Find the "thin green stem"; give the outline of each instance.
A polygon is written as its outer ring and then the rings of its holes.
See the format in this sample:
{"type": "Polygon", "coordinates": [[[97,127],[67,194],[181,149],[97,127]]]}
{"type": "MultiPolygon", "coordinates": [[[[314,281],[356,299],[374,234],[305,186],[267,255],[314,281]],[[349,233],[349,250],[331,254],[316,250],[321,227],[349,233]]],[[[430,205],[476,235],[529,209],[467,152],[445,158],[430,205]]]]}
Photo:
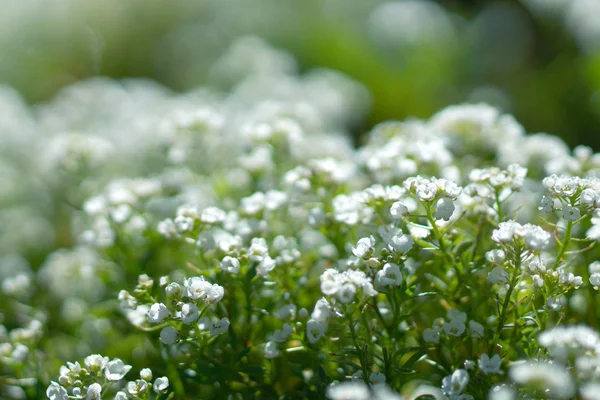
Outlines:
{"type": "Polygon", "coordinates": [[[519,275],[520,271],[521,259],[520,251],[518,251],[516,260],[510,282],[509,283],[509,287],[506,293],[504,301],[502,305],[499,317],[498,324],[488,351],[488,356],[492,356],[494,352],[495,347],[499,340],[503,329],[505,324],[508,317],[508,310],[512,294],[515,287],[518,282],[519,275]]]}
{"type": "Polygon", "coordinates": [[[362,350],[358,342],[358,336],[355,329],[354,324],[351,313],[346,312],[349,326],[353,343],[358,356],[362,372],[363,372],[363,379],[365,384],[369,385],[369,376],[366,365],[366,360],[363,361],[362,350]]]}
{"type": "Polygon", "coordinates": [[[573,221],[568,221],[565,233],[564,241],[563,242],[560,252],[558,253],[554,263],[553,270],[557,268],[566,251],[570,240],[571,238],[571,232],[574,224],[573,221]]]}

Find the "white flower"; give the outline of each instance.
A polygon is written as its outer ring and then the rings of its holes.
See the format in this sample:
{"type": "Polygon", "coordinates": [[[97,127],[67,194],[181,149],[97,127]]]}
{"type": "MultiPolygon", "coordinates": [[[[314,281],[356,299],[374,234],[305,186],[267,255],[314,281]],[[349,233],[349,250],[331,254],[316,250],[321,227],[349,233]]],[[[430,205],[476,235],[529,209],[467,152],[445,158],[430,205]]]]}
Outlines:
{"type": "Polygon", "coordinates": [[[233,257],[227,256],[225,256],[219,265],[221,270],[228,272],[232,274],[237,274],[239,271],[240,267],[240,263],[238,259],[233,257]]]}
{"type": "Polygon", "coordinates": [[[46,391],[46,396],[51,400],[68,400],[69,398],[67,390],[56,382],[52,381],[50,385],[48,387],[46,391]]]}
{"type": "Polygon", "coordinates": [[[575,394],[576,388],[570,375],[566,368],[559,364],[546,362],[528,362],[521,364],[517,364],[511,367],[509,373],[511,380],[521,385],[526,385],[531,384],[544,387],[546,393],[548,397],[565,399],[572,398],[575,394]]]}
{"type": "Polygon", "coordinates": [[[471,331],[472,336],[475,338],[482,338],[484,335],[485,331],[484,326],[477,322],[476,321],[470,320],[468,325],[471,331]]]}
{"type": "Polygon", "coordinates": [[[375,281],[378,285],[382,287],[391,286],[401,286],[403,277],[398,265],[390,263],[386,263],[382,269],[383,270],[378,271],[376,275],[375,281]]]}
{"type": "Polygon", "coordinates": [[[176,282],[172,282],[165,287],[165,292],[168,298],[173,299],[178,299],[182,294],[182,290],[181,286],[177,283],[176,282]]]}
{"type": "Polygon", "coordinates": [[[151,369],[147,368],[145,368],[140,371],[140,378],[146,381],[151,381],[152,379],[152,373],[151,369]]]}
{"type": "Polygon", "coordinates": [[[102,388],[100,384],[96,383],[92,383],[92,384],[88,386],[87,391],[86,400],[100,400],[102,397],[102,388]]]}
{"type": "Polygon", "coordinates": [[[154,383],[153,388],[156,393],[162,393],[166,391],[168,389],[169,385],[169,381],[167,377],[163,376],[156,379],[154,383]]]}
{"type": "Polygon", "coordinates": [[[580,218],[581,217],[581,213],[579,209],[570,205],[565,205],[562,210],[562,215],[565,220],[570,221],[574,221],[580,218]]]}
{"type": "Polygon", "coordinates": [[[213,224],[219,223],[224,221],[226,217],[226,212],[216,207],[208,207],[201,212],[200,219],[203,223],[213,224]]]}
{"type": "Polygon", "coordinates": [[[127,393],[122,391],[118,391],[120,392],[117,392],[114,398],[114,400],[127,400],[128,398],[127,393]]]}
{"type": "Polygon", "coordinates": [[[217,322],[210,325],[209,328],[211,336],[216,336],[223,333],[227,332],[229,328],[230,324],[230,322],[228,318],[222,318],[221,320],[217,322]]]}
{"type": "Polygon", "coordinates": [[[356,286],[351,283],[346,283],[341,286],[341,287],[337,293],[338,299],[343,303],[349,303],[353,301],[357,291],[356,286]]]}
{"type": "Polygon", "coordinates": [[[132,367],[129,365],[125,365],[121,359],[115,358],[107,363],[106,368],[105,366],[104,372],[106,379],[112,381],[117,381],[122,379],[129,371],[132,367]]]}
{"type": "Polygon", "coordinates": [[[465,324],[467,319],[467,314],[456,309],[451,309],[447,311],[447,317],[452,321],[453,321],[465,324]]]}
{"type": "Polygon", "coordinates": [[[368,386],[360,380],[356,380],[338,383],[334,383],[327,388],[326,395],[332,400],[371,400],[372,396],[368,386]]]}
{"type": "Polygon", "coordinates": [[[248,255],[250,260],[259,262],[263,260],[268,254],[268,249],[266,241],[264,238],[252,238],[250,247],[248,250],[248,255]]]}
{"type": "Polygon", "coordinates": [[[553,211],[553,200],[549,197],[544,195],[541,199],[539,208],[537,209],[545,213],[549,213],[553,211]]]}
{"type": "Polygon", "coordinates": [[[482,354],[478,360],[478,364],[483,373],[487,375],[492,374],[497,374],[499,375],[504,373],[501,369],[502,360],[500,356],[496,354],[491,358],[486,354],[482,354]]]}
{"type": "Polygon", "coordinates": [[[467,371],[463,369],[457,369],[450,376],[446,376],[442,381],[442,392],[448,397],[460,395],[467,385],[469,381],[469,376],[467,371]]]}
{"type": "Polygon", "coordinates": [[[413,245],[413,241],[411,236],[404,234],[400,233],[391,237],[388,244],[388,248],[393,251],[396,251],[400,253],[406,253],[411,249],[413,245]]]}
{"type": "Polygon", "coordinates": [[[104,357],[98,354],[94,354],[94,355],[87,356],[84,360],[84,364],[85,364],[87,368],[93,371],[100,371],[105,368],[108,362],[109,362],[109,358],[108,357],[104,357]]]}
{"type": "Polygon", "coordinates": [[[276,266],[277,265],[276,260],[272,259],[269,255],[266,255],[259,263],[256,268],[257,272],[257,274],[263,277],[267,277],[268,275],[276,266]]]}
{"type": "Polygon", "coordinates": [[[186,296],[194,300],[206,298],[207,292],[212,286],[212,284],[204,279],[201,275],[200,277],[195,277],[189,278],[184,281],[184,286],[186,290],[186,296]]]}
{"type": "Polygon", "coordinates": [[[163,344],[168,345],[173,345],[177,341],[179,333],[176,329],[170,326],[166,326],[168,327],[163,328],[160,333],[160,340],[163,344]]]}
{"type": "Polygon", "coordinates": [[[446,197],[442,197],[437,201],[436,205],[436,209],[434,213],[434,219],[442,219],[446,221],[450,219],[456,208],[453,202],[450,198],[446,197]]]}
{"type": "Polygon", "coordinates": [[[508,282],[509,276],[508,277],[508,272],[503,268],[499,267],[495,267],[492,271],[488,273],[488,278],[487,276],[488,281],[492,284],[508,282]]]}
{"type": "Polygon", "coordinates": [[[465,323],[466,322],[459,320],[461,319],[455,319],[448,322],[444,323],[443,328],[447,335],[454,336],[458,337],[464,333],[466,328],[465,323]]]}
{"type": "Polygon", "coordinates": [[[440,337],[440,332],[434,329],[428,328],[426,328],[423,333],[423,338],[426,342],[431,343],[435,343],[435,344],[439,343],[440,337]]]}
{"type": "Polygon", "coordinates": [[[316,302],[315,306],[311,315],[311,319],[321,322],[326,322],[329,318],[331,316],[331,312],[329,302],[325,298],[321,298],[316,302]]]}
{"type": "Polygon", "coordinates": [[[313,344],[315,343],[325,334],[327,326],[322,322],[312,319],[307,322],[306,327],[306,332],[310,343],[313,344]]]}
{"type": "Polygon", "coordinates": [[[280,353],[277,347],[277,345],[274,341],[270,341],[265,344],[264,352],[266,358],[269,359],[276,358],[280,353]]]}
{"type": "Polygon", "coordinates": [[[169,316],[169,312],[166,306],[162,303],[154,303],[150,308],[148,312],[147,317],[148,322],[157,324],[161,323],[169,316]]]}
{"type": "Polygon", "coordinates": [[[278,329],[268,338],[278,343],[281,343],[286,342],[293,332],[293,329],[289,323],[285,323],[282,328],[283,329],[278,329]]]}
{"type": "Polygon", "coordinates": [[[356,257],[365,259],[370,258],[374,251],[375,240],[373,236],[368,237],[364,237],[358,240],[357,245],[351,250],[356,257]]]}
{"type": "Polygon", "coordinates": [[[409,212],[409,211],[405,204],[399,201],[395,201],[391,206],[390,209],[390,216],[394,219],[401,219],[406,216],[409,212]]]}
{"type": "Polygon", "coordinates": [[[118,295],[118,299],[121,303],[120,304],[123,309],[130,310],[135,310],[137,307],[137,301],[129,292],[125,290],[121,290],[118,295]]]}
{"type": "Polygon", "coordinates": [[[184,303],[181,309],[181,317],[183,322],[188,325],[192,324],[198,319],[199,313],[198,307],[193,303],[184,303]]]}
{"type": "Polygon", "coordinates": [[[425,183],[419,184],[416,188],[416,194],[419,200],[426,202],[433,200],[437,194],[437,186],[433,183],[425,183]]]}
{"type": "Polygon", "coordinates": [[[146,392],[148,388],[148,383],[144,380],[136,380],[135,382],[133,381],[128,382],[126,386],[127,390],[132,396],[137,397],[137,396],[146,392]]]}
{"type": "Polygon", "coordinates": [[[485,253],[485,259],[491,263],[498,264],[500,264],[505,261],[506,257],[504,250],[500,249],[494,249],[485,253]]]}
{"type": "Polygon", "coordinates": [[[207,303],[212,304],[219,302],[223,297],[224,295],[224,288],[218,284],[214,284],[210,286],[206,292],[206,297],[205,299],[207,303]]]}
{"type": "Polygon", "coordinates": [[[595,205],[598,200],[598,192],[595,190],[590,188],[586,188],[581,192],[579,200],[580,204],[582,204],[588,206],[595,206],[595,205]]]}
{"type": "Polygon", "coordinates": [[[594,288],[597,291],[600,286],[600,272],[595,272],[590,276],[589,280],[591,284],[594,288]]]}

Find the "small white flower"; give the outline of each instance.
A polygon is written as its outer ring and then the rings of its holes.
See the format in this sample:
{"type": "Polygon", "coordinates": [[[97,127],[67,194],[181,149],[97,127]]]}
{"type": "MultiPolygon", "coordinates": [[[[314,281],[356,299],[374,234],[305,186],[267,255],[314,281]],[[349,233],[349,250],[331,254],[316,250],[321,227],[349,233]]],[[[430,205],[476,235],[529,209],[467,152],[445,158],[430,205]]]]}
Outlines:
{"type": "Polygon", "coordinates": [[[163,376],[156,379],[154,383],[153,388],[156,393],[162,393],[166,391],[168,389],[169,385],[169,381],[167,377],[163,376]]]}
{"type": "Polygon", "coordinates": [[[391,237],[388,244],[388,248],[393,251],[396,251],[400,253],[406,253],[411,249],[413,245],[412,236],[400,233],[391,237]]]}
{"type": "Polygon", "coordinates": [[[126,386],[128,393],[135,397],[142,394],[146,392],[148,388],[148,383],[144,380],[135,380],[137,381],[132,381],[128,382],[126,386]]]}
{"type": "Polygon", "coordinates": [[[401,219],[406,216],[409,212],[409,211],[405,204],[399,201],[396,201],[391,205],[390,210],[390,216],[394,219],[401,219]]]}
{"type": "Polygon", "coordinates": [[[117,392],[114,398],[114,400],[127,400],[128,398],[127,393],[122,391],[118,391],[120,392],[117,392]]]}
{"type": "Polygon", "coordinates": [[[312,319],[307,322],[306,327],[306,332],[310,343],[313,344],[315,343],[325,334],[327,326],[322,322],[312,319]]]}
{"type": "Polygon", "coordinates": [[[145,368],[140,371],[140,378],[148,382],[152,380],[152,373],[151,369],[147,368],[145,368]]]}
{"type": "Polygon", "coordinates": [[[581,216],[580,210],[578,208],[570,206],[571,205],[565,205],[562,210],[562,215],[565,220],[570,221],[574,221],[580,218],[581,216]]]}
{"type": "Polygon", "coordinates": [[[469,376],[467,371],[463,369],[456,369],[451,376],[446,376],[442,381],[442,392],[448,397],[460,395],[467,385],[469,381],[469,376]]]}
{"type": "Polygon", "coordinates": [[[88,386],[87,391],[86,400],[100,400],[102,397],[102,388],[100,384],[96,383],[92,383],[92,384],[88,386]]]}
{"type": "Polygon", "coordinates": [[[98,354],[94,354],[94,355],[87,356],[84,360],[84,364],[85,364],[87,368],[93,371],[100,371],[105,368],[108,362],[109,362],[109,358],[108,357],[104,357],[98,354]]]}
{"type": "Polygon", "coordinates": [[[401,286],[403,277],[398,265],[390,263],[386,263],[382,269],[383,270],[378,271],[376,275],[375,281],[378,285],[382,287],[391,286],[401,286]]]}
{"type": "Polygon", "coordinates": [[[416,188],[416,194],[419,200],[426,202],[433,200],[437,194],[437,186],[433,183],[421,183],[416,188]]]}
{"type": "Polygon", "coordinates": [[[224,221],[226,217],[226,212],[216,207],[208,207],[201,212],[200,219],[203,223],[213,224],[219,223],[224,221]]]}
{"type": "Polygon", "coordinates": [[[450,219],[456,208],[453,201],[447,197],[442,197],[437,201],[436,205],[436,209],[434,213],[434,219],[442,219],[446,221],[450,219]]]}
{"type": "Polygon", "coordinates": [[[509,276],[508,277],[508,272],[503,268],[499,267],[495,267],[492,271],[488,273],[488,278],[487,276],[488,281],[492,284],[508,282],[509,276]]]}
{"type": "Polygon", "coordinates": [[[228,318],[222,318],[221,320],[215,323],[210,325],[210,328],[209,326],[211,336],[216,336],[223,333],[227,332],[229,328],[230,324],[230,322],[228,318]]]}
{"type": "Polygon", "coordinates": [[[280,353],[277,347],[277,345],[274,341],[270,341],[265,344],[264,352],[266,358],[269,359],[276,358],[280,353]]]}
{"type": "Polygon", "coordinates": [[[227,256],[226,255],[220,263],[220,269],[229,273],[233,274],[237,274],[239,271],[240,267],[240,263],[238,259],[233,257],[227,256]]]}
{"type": "Polygon", "coordinates": [[[553,211],[553,199],[547,196],[543,196],[541,199],[539,208],[537,209],[545,213],[549,213],[553,211]]]}
{"type": "Polygon", "coordinates": [[[68,400],[69,398],[67,390],[56,382],[52,381],[50,385],[48,387],[46,391],[46,396],[51,400],[68,400]]]}
{"type": "Polygon", "coordinates": [[[224,295],[224,288],[218,284],[214,284],[210,286],[206,292],[206,297],[205,299],[207,303],[212,304],[219,302],[223,297],[224,295]]]}
{"type": "Polygon", "coordinates": [[[193,303],[184,303],[181,309],[181,317],[183,322],[188,325],[192,324],[198,319],[199,313],[198,307],[193,303]]]}
{"type": "Polygon", "coordinates": [[[356,247],[353,248],[352,251],[355,256],[359,258],[366,259],[370,258],[374,251],[375,240],[373,236],[368,237],[364,237],[358,240],[356,247]]]}
{"type": "Polygon", "coordinates": [[[277,265],[276,260],[272,259],[270,256],[266,255],[259,263],[256,268],[257,270],[257,274],[263,277],[267,277],[268,275],[276,266],[277,265]]]}
{"type": "Polygon", "coordinates": [[[465,327],[465,322],[458,319],[454,319],[449,322],[444,323],[443,328],[446,334],[450,336],[455,336],[457,337],[461,335],[465,332],[466,326],[465,327]]]}
{"type": "Polygon", "coordinates": [[[329,399],[334,400],[371,400],[372,396],[368,386],[363,382],[359,380],[354,380],[338,383],[334,383],[328,387],[326,393],[329,399]]]}
{"type": "Polygon", "coordinates": [[[472,336],[475,338],[482,338],[484,335],[485,331],[484,326],[477,322],[476,321],[470,320],[468,325],[471,331],[472,336]]]}
{"type": "Polygon", "coordinates": [[[200,277],[195,277],[189,278],[185,280],[184,285],[186,289],[186,296],[194,300],[206,298],[208,290],[212,287],[212,284],[204,279],[201,275],[200,277]]]}
{"type": "Polygon", "coordinates": [[[170,326],[166,326],[168,327],[163,328],[160,333],[160,340],[163,344],[168,345],[173,345],[177,341],[179,333],[176,329],[170,326]]]}
{"type": "Polygon", "coordinates": [[[589,280],[591,284],[594,288],[597,291],[600,286],[600,272],[595,272],[593,273],[592,273],[589,279],[589,280]]]}
{"type": "Polygon", "coordinates": [[[352,302],[357,292],[356,286],[351,283],[346,283],[341,286],[341,287],[337,293],[338,299],[343,303],[347,304],[352,302]]]}
{"type": "Polygon", "coordinates": [[[165,287],[165,292],[168,298],[172,299],[176,299],[180,298],[183,292],[181,287],[178,283],[174,282],[172,282],[165,287]]]}
{"type": "Polygon", "coordinates": [[[434,329],[428,328],[426,328],[423,333],[423,338],[426,342],[431,343],[435,343],[435,344],[439,343],[440,337],[440,332],[434,329]]]}
{"type": "Polygon", "coordinates": [[[590,188],[586,188],[581,192],[579,200],[580,204],[582,204],[588,206],[595,206],[595,205],[598,200],[598,192],[595,190],[590,188]]]}
{"type": "Polygon", "coordinates": [[[496,354],[491,358],[486,354],[482,354],[478,361],[479,368],[481,369],[483,373],[487,375],[494,374],[500,375],[504,373],[501,369],[502,360],[500,356],[496,354]]]}
{"type": "Polygon", "coordinates": [[[162,323],[169,315],[169,312],[166,306],[162,303],[154,303],[150,308],[148,312],[147,317],[148,322],[156,324],[162,323]]]}
{"type": "Polygon", "coordinates": [[[122,360],[116,358],[108,362],[104,370],[105,375],[106,379],[112,381],[116,381],[120,380],[133,368],[129,365],[125,365],[122,360]]]}
{"type": "Polygon", "coordinates": [[[248,251],[249,260],[258,262],[262,261],[268,254],[268,249],[266,241],[264,238],[252,238],[250,247],[248,251]]]}

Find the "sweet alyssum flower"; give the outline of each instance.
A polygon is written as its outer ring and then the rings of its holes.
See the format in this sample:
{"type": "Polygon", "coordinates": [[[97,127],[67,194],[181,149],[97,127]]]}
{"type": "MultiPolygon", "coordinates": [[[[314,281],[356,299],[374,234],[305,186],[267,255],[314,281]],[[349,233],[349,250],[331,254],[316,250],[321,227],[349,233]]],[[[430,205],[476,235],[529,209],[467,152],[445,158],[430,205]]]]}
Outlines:
{"type": "Polygon", "coordinates": [[[107,363],[104,371],[106,379],[112,381],[116,381],[120,380],[131,370],[132,366],[130,365],[125,365],[121,359],[115,358],[107,363]]]}

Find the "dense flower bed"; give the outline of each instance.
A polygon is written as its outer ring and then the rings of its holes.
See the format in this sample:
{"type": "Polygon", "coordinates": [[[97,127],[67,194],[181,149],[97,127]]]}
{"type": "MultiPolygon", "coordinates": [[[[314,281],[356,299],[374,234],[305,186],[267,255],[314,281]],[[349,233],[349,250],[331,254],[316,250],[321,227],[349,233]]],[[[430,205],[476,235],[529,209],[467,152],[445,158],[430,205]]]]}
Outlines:
{"type": "Polygon", "coordinates": [[[459,399],[568,398],[597,399],[600,392],[600,335],[593,329],[599,316],[596,291],[600,285],[600,263],[595,244],[600,238],[600,156],[584,146],[571,151],[559,138],[544,134],[528,135],[515,119],[485,104],[453,105],[425,120],[389,121],[377,125],[358,148],[344,134],[369,104],[363,87],[329,70],[295,76],[288,57],[254,39],[243,39],[220,62],[235,69],[236,86],[228,95],[203,89],[178,95],[147,82],[94,80],[71,86],[45,105],[30,110],[7,88],[0,93],[2,147],[0,151],[1,251],[0,385],[3,398],[93,399],[208,398],[223,399],[300,398],[361,399],[438,398],[459,399]],[[249,54],[259,54],[265,62],[244,62],[249,54]]]}

